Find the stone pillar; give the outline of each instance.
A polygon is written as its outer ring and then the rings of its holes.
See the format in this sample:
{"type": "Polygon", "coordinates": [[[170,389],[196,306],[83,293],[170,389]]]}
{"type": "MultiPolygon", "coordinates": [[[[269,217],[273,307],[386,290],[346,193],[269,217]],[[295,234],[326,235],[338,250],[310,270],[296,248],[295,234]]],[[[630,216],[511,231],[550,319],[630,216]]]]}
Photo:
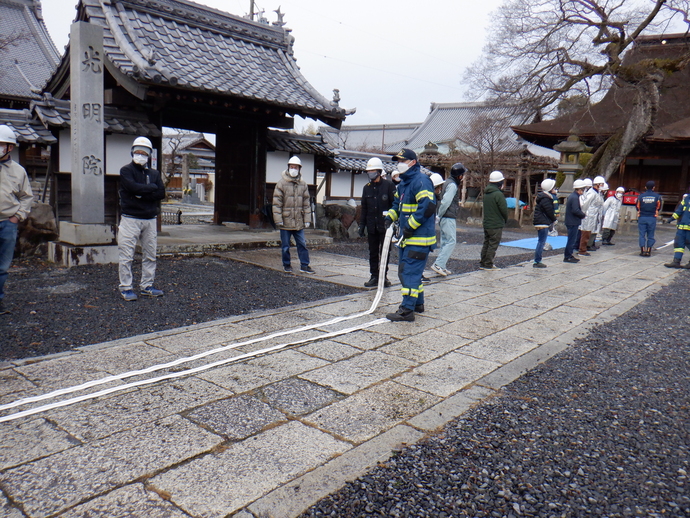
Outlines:
{"type": "Polygon", "coordinates": [[[72,194],[72,222],[80,224],[104,224],[104,119],[103,115],[104,97],[104,70],[103,31],[101,27],[84,22],[77,22],[71,25],[70,42],[70,58],[71,62],[70,81],[71,102],[72,194]]]}

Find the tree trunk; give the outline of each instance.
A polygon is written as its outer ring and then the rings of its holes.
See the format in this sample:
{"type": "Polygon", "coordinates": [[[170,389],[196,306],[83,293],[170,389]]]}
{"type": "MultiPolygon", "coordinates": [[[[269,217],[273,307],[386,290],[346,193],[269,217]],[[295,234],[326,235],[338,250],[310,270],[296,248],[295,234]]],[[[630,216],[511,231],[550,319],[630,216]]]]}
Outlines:
{"type": "Polygon", "coordinates": [[[649,76],[635,86],[637,94],[626,125],[620,129],[605,141],[594,154],[584,171],[582,177],[589,177],[601,174],[607,181],[620,165],[627,156],[652,128],[658,110],[660,94],[659,87],[663,80],[662,72],[658,72],[649,76]]]}

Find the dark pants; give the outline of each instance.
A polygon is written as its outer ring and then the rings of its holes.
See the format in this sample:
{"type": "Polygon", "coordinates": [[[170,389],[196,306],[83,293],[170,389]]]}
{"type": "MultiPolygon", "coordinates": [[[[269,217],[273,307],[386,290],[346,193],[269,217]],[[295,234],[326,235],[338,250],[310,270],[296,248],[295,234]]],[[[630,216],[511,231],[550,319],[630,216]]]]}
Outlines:
{"type": "Polygon", "coordinates": [[[573,253],[578,239],[579,229],[579,225],[567,225],[567,243],[564,252],[564,259],[567,259],[573,257],[573,253]]]}
{"type": "Polygon", "coordinates": [[[412,310],[417,306],[424,304],[424,288],[421,281],[427,258],[431,247],[407,245],[399,251],[399,264],[398,269],[399,279],[402,285],[402,300],[401,307],[412,310]]]}
{"type": "Polygon", "coordinates": [[[306,240],[304,234],[304,230],[289,230],[281,229],[280,232],[281,239],[282,261],[284,266],[291,266],[290,245],[290,240],[291,236],[294,237],[300,262],[300,266],[308,266],[310,263],[309,254],[306,245],[306,240]]]}
{"type": "Polygon", "coordinates": [[[652,216],[644,216],[639,218],[638,219],[639,243],[640,248],[652,248],[655,243],[655,233],[657,218],[652,216]]]}
{"type": "Polygon", "coordinates": [[[583,230],[581,232],[581,236],[579,246],[579,253],[583,254],[587,252],[587,248],[588,246],[590,236],[592,232],[583,230]]]}
{"type": "Polygon", "coordinates": [[[481,253],[480,266],[487,268],[491,268],[493,265],[494,258],[502,236],[503,228],[493,229],[488,229],[484,228],[484,241],[481,253]]]}
{"type": "Polygon", "coordinates": [[[612,238],[614,237],[616,230],[614,229],[604,228],[602,231],[602,242],[610,243],[612,238]]]}
{"type": "Polygon", "coordinates": [[[11,264],[15,247],[18,225],[8,220],[0,221],[0,300],[4,299],[4,285],[8,276],[8,270],[11,264]]]}
{"type": "Polygon", "coordinates": [[[682,259],[684,251],[686,247],[690,250],[690,230],[678,229],[674,241],[674,261],[680,262],[682,259]]]}
{"type": "MultiPolygon", "coordinates": [[[[385,239],[385,232],[380,233],[378,232],[370,232],[368,236],[369,254],[370,272],[372,276],[378,277],[380,266],[380,259],[385,239]]],[[[390,256],[390,247],[388,255],[386,259],[386,275],[388,272],[388,263],[390,256]]]]}

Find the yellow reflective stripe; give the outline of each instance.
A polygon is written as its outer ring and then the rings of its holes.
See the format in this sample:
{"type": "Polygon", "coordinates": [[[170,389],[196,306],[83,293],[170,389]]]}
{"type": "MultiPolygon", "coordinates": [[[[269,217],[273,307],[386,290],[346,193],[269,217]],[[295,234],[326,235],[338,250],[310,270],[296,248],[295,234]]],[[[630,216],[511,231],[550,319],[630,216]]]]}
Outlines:
{"type": "Polygon", "coordinates": [[[417,298],[422,291],[410,288],[402,288],[401,290],[402,296],[410,296],[414,298],[417,298]]]}
{"type": "Polygon", "coordinates": [[[674,252],[682,253],[684,252],[684,248],[674,248],[674,252]]]}
{"type": "Polygon", "coordinates": [[[418,222],[417,222],[415,218],[412,216],[411,215],[408,219],[408,223],[411,228],[415,230],[422,224],[418,222]]]}
{"type": "Polygon", "coordinates": [[[684,230],[690,230],[690,225],[677,225],[677,229],[684,230]]]}
{"type": "Polygon", "coordinates": [[[433,192],[427,190],[423,190],[418,192],[415,198],[418,202],[423,199],[425,198],[429,198],[433,201],[435,200],[435,196],[433,192]]]}
{"type": "Polygon", "coordinates": [[[415,213],[418,207],[418,204],[402,204],[401,208],[403,213],[415,213]]]}
{"type": "Polygon", "coordinates": [[[414,236],[409,238],[404,241],[404,245],[425,246],[430,246],[436,243],[436,236],[424,237],[418,236],[414,236]]]}
{"type": "Polygon", "coordinates": [[[679,220],[679,216],[675,213],[674,214],[673,212],[672,217],[677,220],[678,218],[679,220]]]}
{"type": "Polygon", "coordinates": [[[397,221],[398,219],[398,215],[394,210],[390,209],[387,213],[387,216],[391,218],[392,221],[397,221]]]}

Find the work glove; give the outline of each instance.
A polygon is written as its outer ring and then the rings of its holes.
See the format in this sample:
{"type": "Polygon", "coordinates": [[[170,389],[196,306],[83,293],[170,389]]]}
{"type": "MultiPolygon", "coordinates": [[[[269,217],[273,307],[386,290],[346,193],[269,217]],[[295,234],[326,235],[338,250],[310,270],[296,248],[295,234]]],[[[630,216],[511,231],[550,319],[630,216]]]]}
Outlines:
{"type": "Polygon", "coordinates": [[[365,236],[365,228],[364,226],[360,226],[359,229],[358,234],[360,238],[364,238],[365,236]]]}
{"type": "Polygon", "coordinates": [[[437,217],[436,215],[435,220],[436,225],[439,225],[441,220],[441,219],[438,215],[437,217]]]}
{"type": "Polygon", "coordinates": [[[384,221],[385,227],[387,229],[394,223],[390,217],[386,217],[384,221]]]}
{"type": "Polygon", "coordinates": [[[309,228],[311,224],[312,223],[308,222],[306,224],[305,222],[305,227],[308,228],[309,228]]]}
{"type": "Polygon", "coordinates": [[[414,232],[414,230],[409,227],[406,227],[403,231],[402,237],[404,241],[405,240],[406,240],[413,236],[414,232]]]}

